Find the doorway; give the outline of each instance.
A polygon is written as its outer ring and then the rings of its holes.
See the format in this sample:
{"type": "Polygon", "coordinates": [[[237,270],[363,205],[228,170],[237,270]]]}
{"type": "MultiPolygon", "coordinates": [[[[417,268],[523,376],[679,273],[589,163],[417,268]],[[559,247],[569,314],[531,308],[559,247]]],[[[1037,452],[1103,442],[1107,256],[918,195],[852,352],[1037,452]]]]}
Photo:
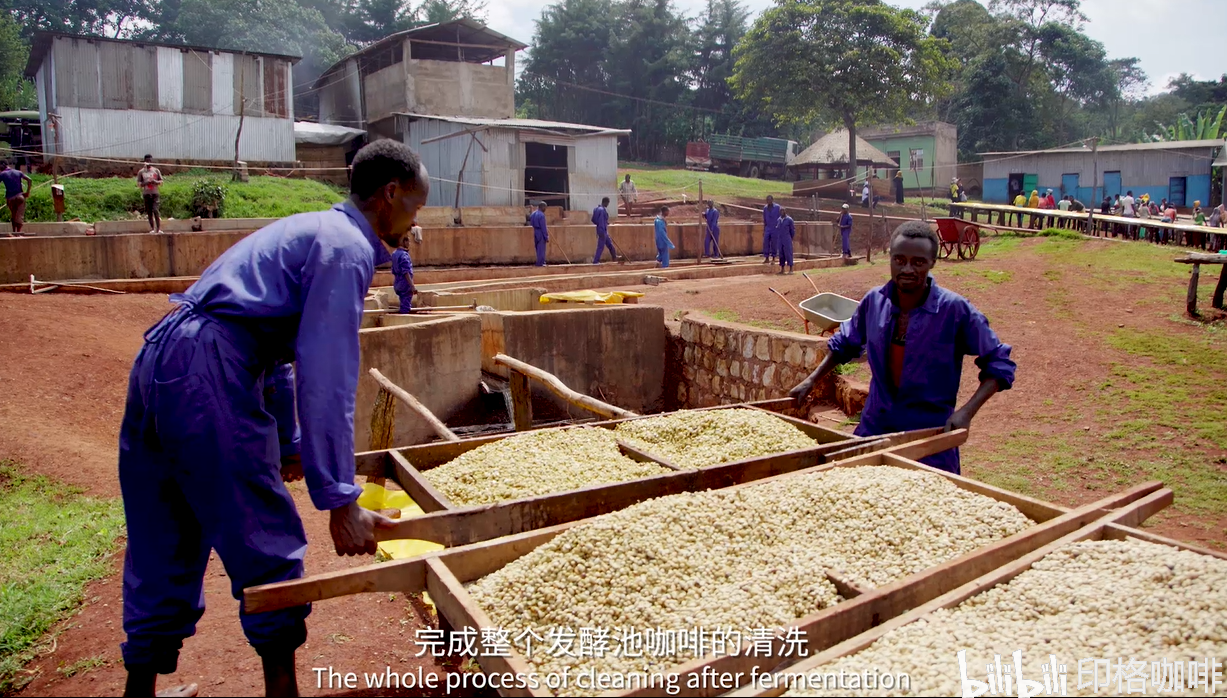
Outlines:
{"type": "Polygon", "coordinates": [[[1103,172],[1103,196],[1113,199],[1122,194],[1122,179],[1120,171],[1103,172]]]}
{"type": "Polygon", "coordinates": [[[1185,207],[1187,204],[1186,198],[1187,182],[1187,177],[1169,177],[1169,193],[1168,197],[1169,203],[1176,207],[1185,207]]]}
{"type": "Polygon", "coordinates": [[[1019,194],[1023,193],[1023,185],[1024,173],[1010,173],[1008,179],[1008,199],[1007,203],[1012,203],[1019,194]]]}
{"type": "Polygon", "coordinates": [[[527,204],[543,201],[549,206],[559,206],[569,210],[568,184],[569,180],[568,163],[568,146],[529,142],[525,144],[524,190],[527,204]]]}

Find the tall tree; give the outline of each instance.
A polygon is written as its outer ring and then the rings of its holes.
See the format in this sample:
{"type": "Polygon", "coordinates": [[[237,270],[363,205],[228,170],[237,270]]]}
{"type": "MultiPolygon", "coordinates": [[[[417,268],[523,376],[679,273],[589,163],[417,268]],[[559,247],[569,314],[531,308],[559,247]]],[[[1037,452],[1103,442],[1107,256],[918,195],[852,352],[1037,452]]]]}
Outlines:
{"type": "Polygon", "coordinates": [[[950,91],[948,76],[955,63],[945,55],[946,41],[926,35],[927,22],[919,12],[897,9],[877,0],[779,0],[760,16],[736,51],[736,68],[730,84],[742,99],[758,101],[779,123],[814,121],[839,124],[848,130],[850,169],[856,171],[856,131],[860,124],[907,120],[912,113],[930,108],[934,100],[950,91]]]}
{"type": "Polygon", "coordinates": [[[416,10],[416,17],[419,22],[428,24],[442,23],[464,18],[485,21],[487,3],[483,0],[424,0],[416,10]]]}
{"type": "Polygon", "coordinates": [[[37,97],[33,83],[24,77],[24,70],[30,49],[22,37],[20,28],[10,15],[0,15],[0,111],[38,108],[37,97]]]}
{"type": "Polygon", "coordinates": [[[131,36],[145,23],[157,23],[158,19],[153,0],[4,0],[0,5],[27,33],[34,30],[50,30],[81,34],[93,34],[119,38],[131,36]]]}
{"type": "MultiPolygon", "coordinates": [[[[709,0],[695,32],[694,105],[706,109],[722,110],[734,100],[728,81],[733,73],[735,62],[732,51],[748,30],[749,10],[738,0],[709,0]]],[[[713,127],[720,131],[727,130],[735,116],[723,111],[714,118],[713,127]]]]}
{"type": "Polygon", "coordinates": [[[532,46],[517,85],[517,101],[528,116],[593,124],[601,123],[609,98],[600,92],[609,92],[606,64],[615,14],[611,0],[563,0],[545,8],[537,20],[532,46]]]}

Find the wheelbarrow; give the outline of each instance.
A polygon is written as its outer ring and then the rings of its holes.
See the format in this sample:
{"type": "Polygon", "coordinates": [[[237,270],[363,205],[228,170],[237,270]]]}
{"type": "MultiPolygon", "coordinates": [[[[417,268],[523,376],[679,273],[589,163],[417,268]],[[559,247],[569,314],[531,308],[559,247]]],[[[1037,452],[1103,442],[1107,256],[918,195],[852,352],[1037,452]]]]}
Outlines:
{"type": "Polygon", "coordinates": [[[980,228],[976,224],[958,218],[948,217],[940,217],[935,220],[940,243],[939,248],[940,257],[947,259],[957,251],[958,259],[974,259],[978,253],[980,245],[980,228]]]}
{"type": "Polygon", "coordinates": [[[799,305],[808,322],[818,327],[821,333],[832,332],[854,315],[858,306],[857,301],[832,293],[824,292],[802,301],[799,305]]]}

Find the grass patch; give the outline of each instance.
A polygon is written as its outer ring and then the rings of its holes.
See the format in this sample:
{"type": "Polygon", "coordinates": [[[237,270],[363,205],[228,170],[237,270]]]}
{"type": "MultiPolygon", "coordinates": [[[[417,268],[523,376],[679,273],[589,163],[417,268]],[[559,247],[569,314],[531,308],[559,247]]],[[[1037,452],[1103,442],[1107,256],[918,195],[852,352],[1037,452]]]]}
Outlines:
{"type": "Polygon", "coordinates": [[[66,678],[70,678],[75,675],[85,673],[96,668],[108,665],[107,661],[103,656],[99,655],[82,659],[66,666],[61,666],[57,670],[60,674],[66,678]]]}
{"type": "Polygon", "coordinates": [[[647,192],[662,193],[670,198],[680,199],[684,193],[691,199],[697,198],[699,193],[698,182],[702,181],[704,198],[728,196],[763,198],[769,194],[779,196],[792,196],[792,182],[745,178],[724,174],[692,171],[683,169],[648,169],[636,164],[628,167],[618,167],[618,182],[623,181],[625,174],[630,174],[641,196],[647,192]]]}
{"type": "MultiPolygon", "coordinates": [[[[196,181],[206,179],[223,185],[227,191],[222,218],[276,218],[303,212],[323,210],[346,197],[341,189],[318,181],[253,175],[248,183],[231,182],[229,175],[198,170],[166,176],[161,192],[161,214],[164,218],[187,219],[193,217],[189,207],[192,189],[196,181]]],[[[78,219],[89,222],[104,220],[128,220],[144,218],[142,198],[133,178],[70,178],[61,180],[65,187],[66,205],[65,220],[78,219]]],[[[55,220],[50,191],[51,177],[34,174],[35,185],[27,205],[26,222],[49,222],[55,220]]],[[[0,214],[0,220],[10,221],[6,206],[0,214]]]]}
{"type": "Polygon", "coordinates": [[[720,309],[713,311],[704,311],[708,316],[717,321],[741,324],[762,329],[782,331],[800,331],[802,328],[799,321],[792,321],[778,322],[766,320],[745,320],[737,312],[727,309],[720,309]]]}
{"type": "Polygon", "coordinates": [[[80,491],[51,481],[41,476],[27,477],[10,461],[0,461],[0,590],[0,695],[7,695],[21,688],[29,679],[21,674],[22,667],[35,656],[37,643],[58,622],[75,612],[82,600],[86,583],[111,573],[111,560],[124,529],[122,506],[118,499],[102,500],[82,496],[80,491]]]}

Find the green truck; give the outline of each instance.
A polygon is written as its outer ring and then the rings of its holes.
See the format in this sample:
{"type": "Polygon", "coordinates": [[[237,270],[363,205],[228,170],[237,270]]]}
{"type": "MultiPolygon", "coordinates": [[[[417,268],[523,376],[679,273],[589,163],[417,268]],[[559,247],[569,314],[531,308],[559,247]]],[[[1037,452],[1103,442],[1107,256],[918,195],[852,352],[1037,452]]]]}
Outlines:
{"type": "Polygon", "coordinates": [[[711,134],[705,142],[692,142],[687,145],[687,166],[755,178],[783,179],[787,172],[786,167],[797,155],[797,142],[776,138],[747,138],[729,135],[711,134]],[[695,157],[704,152],[707,157],[695,157]]]}

